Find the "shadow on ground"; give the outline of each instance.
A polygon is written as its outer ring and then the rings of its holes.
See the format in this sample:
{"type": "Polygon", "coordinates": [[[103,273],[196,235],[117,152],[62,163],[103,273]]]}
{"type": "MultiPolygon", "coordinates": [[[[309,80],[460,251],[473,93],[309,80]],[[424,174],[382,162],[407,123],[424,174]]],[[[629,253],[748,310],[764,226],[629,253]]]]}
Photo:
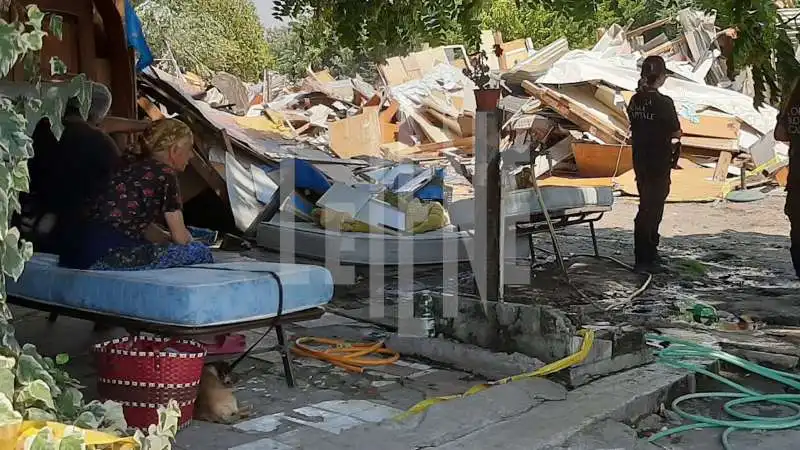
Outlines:
{"type": "MultiPolygon", "coordinates": [[[[698,234],[662,238],[661,253],[667,260],[669,272],[654,276],[651,285],[642,295],[632,300],[626,299],[641,286],[646,278],[632,273],[609,261],[576,256],[593,252],[588,229],[575,228],[559,233],[559,240],[567,261],[570,285],[552,256],[550,240],[546,234],[536,237],[537,259],[533,269],[529,258],[516,258],[513,262],[517,268],[533,275],[524,283],[506,286],[505,300],[512,303],[552,305],[587,320],[622,320],[642,324],[659,325],[670,320],[698,302],[706,303],[735,315],[746,315],[773,325],[800,326],[800,288],[792,269],[786,236],[730,231],[718,234],[698,234]]],[[[471,264],[462,264],[455,268],[444,269],[440,266],[429,266],[410,269],[384,267],[384,283],[370,281],[369,268],[356,269],[356,284],[337,287],[333,306],[345,310],[366,308],[373,301],[380,301],[389,306],[395,305],[398,299],[423,290],[477,297],[479,293],[471,264]]],[[[632,264],[633,238],[632,231],[618,228],[597,229],[600,253],[632,264]]]]}

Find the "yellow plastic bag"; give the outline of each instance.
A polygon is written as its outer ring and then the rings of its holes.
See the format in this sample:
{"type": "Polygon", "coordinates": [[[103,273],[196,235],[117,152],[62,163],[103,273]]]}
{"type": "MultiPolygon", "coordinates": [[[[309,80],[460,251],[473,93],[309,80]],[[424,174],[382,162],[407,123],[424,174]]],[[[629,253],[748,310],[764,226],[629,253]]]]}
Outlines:
{"type": "Polygon", "coordinates": [[[16,446],[17,441],[22,425],[21,419],[19,422],[10,424],[0,427],[0,450],[14,450],[16,446]]]}
{"type": "MultiPolygon", "coordinates": [[[[115,450],[135,450],[139,447],[135,440],[131,437],[122,438],[109,434],[97,431],[80,429],[84,437],[85,443],[88,447],[107,448],[112,448],[115,450]]],[[[57,438],[62,438],[68,426],[60,423],[50,422],[25,421],[22,424],[16,439],[17,450],[23,449],[26,439],[37,434],[44,428],[49,428],[57,438]]],[[[3,436],[3,430],[0,428],[0,440],[3,436]]],[[[5,447],[0,447],[0,450],[5,450],[5,447]]]]}

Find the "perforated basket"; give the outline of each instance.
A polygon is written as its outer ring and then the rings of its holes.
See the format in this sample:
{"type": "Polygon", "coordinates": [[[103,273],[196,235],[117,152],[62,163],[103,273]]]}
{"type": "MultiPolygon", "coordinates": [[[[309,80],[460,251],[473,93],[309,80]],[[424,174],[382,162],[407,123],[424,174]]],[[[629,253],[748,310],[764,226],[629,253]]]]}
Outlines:
{"type": "Polygon", "coordinates": [[[137,336],[116,339],[95,345],[94,351],[98,373],[98,392],[102,398],[119,402],[123,405],[126,420],[131,427],[145,428],[158,422],[157,408],[161,405],[165,405],[171,400],[176,400],[180,405],[182,414],[180,422],[182,428],[192,421],[193,410],[206,353],[203,346],[193,341],[137,336]]]}

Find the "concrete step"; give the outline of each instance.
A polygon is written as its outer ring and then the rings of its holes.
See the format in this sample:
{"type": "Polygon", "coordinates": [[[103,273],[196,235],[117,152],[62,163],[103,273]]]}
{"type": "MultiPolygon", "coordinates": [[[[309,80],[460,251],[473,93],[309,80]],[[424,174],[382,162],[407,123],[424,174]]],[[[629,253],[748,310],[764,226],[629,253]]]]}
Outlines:
{"type": "Polygon", "coordinates": [[[653,412],[672,398],[694,390],[695,380],[694,375],[659,365],[649,365],[602,379],[569,392],[561,386],[544,379],[533,379],[495,387],[470,397],[436,405],[424,413],[401,423],[390,421],[380,424],[351,429],[337,436],[305,442],[295,448],[312,450],[332,450],[374,448],[385,450],[431,449],[452,450],[487,450],[491,449],[518,450],[546,449],[567,446],[571,441],[606,420],[630,422],[653,412]]]}

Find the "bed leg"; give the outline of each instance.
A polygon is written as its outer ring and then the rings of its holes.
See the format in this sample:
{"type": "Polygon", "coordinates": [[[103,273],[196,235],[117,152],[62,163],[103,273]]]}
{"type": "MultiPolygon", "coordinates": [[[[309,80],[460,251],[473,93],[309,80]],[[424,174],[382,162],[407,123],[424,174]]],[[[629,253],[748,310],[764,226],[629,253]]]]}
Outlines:
{"type": "Polygon", "coordinates": [[[59,314],[57,313],[50,313],[48,317],[48,322],[51,323],[51,324],[56,322],[59,316],[59,314]]]}
{"type": "Polygon", "coordinates": [[[599,257],[600,255],[599,250],[594,222],[589,223],[592,240],[593,247],[595,255],[595,256],[599,257]]]}
{"type": "Polygon", "coordinates": [[[293,388],[295,387],[295,380],[294,376],[290,350],[286,340],[286,335],[282,325],[276,325],[275,327],[278,343],[278,350],[280,351],[284,368],[284,375],[285,375],[288,387],[293,388]]]}
{"type": "Polygon", "coordinates": [[[534,238],[533,234],[529,234],[528,237],[529,252],[531,261],[531,267],[534,267],[536,264],[536,258],[535,245],[534,238]]]}

